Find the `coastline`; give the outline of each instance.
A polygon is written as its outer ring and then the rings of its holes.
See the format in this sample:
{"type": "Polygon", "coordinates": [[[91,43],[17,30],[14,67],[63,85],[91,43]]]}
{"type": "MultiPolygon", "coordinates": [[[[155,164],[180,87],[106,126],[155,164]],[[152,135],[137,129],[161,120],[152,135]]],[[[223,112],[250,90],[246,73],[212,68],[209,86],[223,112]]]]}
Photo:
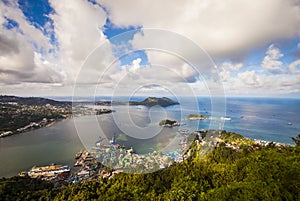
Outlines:
{"type": "Polygon", "coordinates": [[[32,122],[29,124],[25,126],[14,131],[2,131],[2,134],[0,134],[0,138],[8,137],[14,135],[16,135],[28,132],[34,130],[50,127],[56,124],[56,123],[65,119],[71,118],[72,117],[69,117],[65,118],[52,120],[49,122],[42,124],[39,123],[43,121],[43,120],[37,123],[36,122],[32,122]]]}

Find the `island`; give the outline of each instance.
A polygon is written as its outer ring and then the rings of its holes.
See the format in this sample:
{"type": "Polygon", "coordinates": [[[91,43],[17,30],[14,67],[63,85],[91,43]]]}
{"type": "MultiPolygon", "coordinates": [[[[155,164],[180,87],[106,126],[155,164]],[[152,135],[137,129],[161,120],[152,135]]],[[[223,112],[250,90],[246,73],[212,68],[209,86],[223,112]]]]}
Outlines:
{"type": "Polygon", "coordinates": [[[188,119],[191,120],[203,120],[208,118],[209,117],[201,114],[190,114],[189,116],[188,114],[188,119]]]}
{"type": "Polygon", "coordinates": [[[114,110],[103,108],[101,109],[96,109],[95,112],[96,110],[96,115],[106,114],[111,113],[116,111],[114,110]]]}
{"type": "Polygon", "coordinates": [[[166,107],[174,105],[178,105],[179,104],[178,102],[166,97],[159,98],[155,97],[149,97],[144,100],[140,102],[136,101],[129,101],[129,105],[142,105],[150,107],[155,106],[157,105],[162,107],[166,107]]]}
{"type": "Polygon", "coordinates": [[[161,120],[159,123],[160,126],[169,127],[181,126],[180,125],[180,123],[174,120],[164,119],[166,120],[161,120]]]}

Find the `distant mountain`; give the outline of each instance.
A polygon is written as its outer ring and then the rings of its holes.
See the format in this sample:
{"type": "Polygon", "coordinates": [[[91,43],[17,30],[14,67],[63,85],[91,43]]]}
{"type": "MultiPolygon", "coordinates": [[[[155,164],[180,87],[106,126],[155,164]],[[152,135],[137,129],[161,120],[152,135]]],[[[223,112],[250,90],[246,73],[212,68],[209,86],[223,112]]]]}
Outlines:
{"type": "Polygon", "coordinates": [[[57,106],[71,105],[73,103],[66,101],[57,101],[45,98],[37,97],[22,97],[1,95],[0,98],[0,103],[8,103],[8,102],[12,103],[16,103],[24,105],[44,105],[49,104],[57,106]]]}
{"type": "Polygon", "coordinates": [[[179,104],[178,102],[173,100],[166,97],[161,98],[153,97],[149,97],[147,98],[143,101],[139,102],[135,101],[131,101],[130,100],[129,105],[142,105],[151,107],[157,105],[162,106],[160,107],[165,107],[173,105],[175,105],[179,104]]]}

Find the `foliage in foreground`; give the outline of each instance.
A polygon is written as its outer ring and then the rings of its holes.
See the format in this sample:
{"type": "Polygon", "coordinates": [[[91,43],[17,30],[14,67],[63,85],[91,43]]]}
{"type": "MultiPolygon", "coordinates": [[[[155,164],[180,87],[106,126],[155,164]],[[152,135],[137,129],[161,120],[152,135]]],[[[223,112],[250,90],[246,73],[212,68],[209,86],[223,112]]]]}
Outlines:
{"type": "Polygon", "coordinates": [[[240,151],[222,146],[218,147],[205,158],[200,158],[198,155],[199,151],[195,145],[191,148],[192,156],[180,164],[175,164],[166,169],[156,172],[148,174],[119,174],[110,180],[89,181],[82,184],[66,186],[59,188],[55,188],[48,183],[39,180],[27,178],[18,178],[4,179],[0,180],[0,198],[4,200],[273,200],[300,200],[300,148],[298,143],[296,147],[277,147],[270,143],[270,146],[260,147],[257,151],[248,146],[241,147],[240,151]]]}

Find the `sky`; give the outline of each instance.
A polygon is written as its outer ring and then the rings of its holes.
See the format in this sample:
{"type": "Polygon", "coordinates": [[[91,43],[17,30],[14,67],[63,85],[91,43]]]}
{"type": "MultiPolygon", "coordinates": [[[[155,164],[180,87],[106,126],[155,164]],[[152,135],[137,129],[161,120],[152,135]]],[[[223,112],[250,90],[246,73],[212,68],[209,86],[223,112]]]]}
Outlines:
{"type": "Polygon", "coordinates": [[[205,95],[291,97],[300,98],[300,0],[228,0],[224,1],[216,0],[166,0],[162,1],[154,0],[48,0],[0,0],[0,94],[24,96],[57,96],[126,95],[142,95],[146,94],[161,95],[205,95]]]}

